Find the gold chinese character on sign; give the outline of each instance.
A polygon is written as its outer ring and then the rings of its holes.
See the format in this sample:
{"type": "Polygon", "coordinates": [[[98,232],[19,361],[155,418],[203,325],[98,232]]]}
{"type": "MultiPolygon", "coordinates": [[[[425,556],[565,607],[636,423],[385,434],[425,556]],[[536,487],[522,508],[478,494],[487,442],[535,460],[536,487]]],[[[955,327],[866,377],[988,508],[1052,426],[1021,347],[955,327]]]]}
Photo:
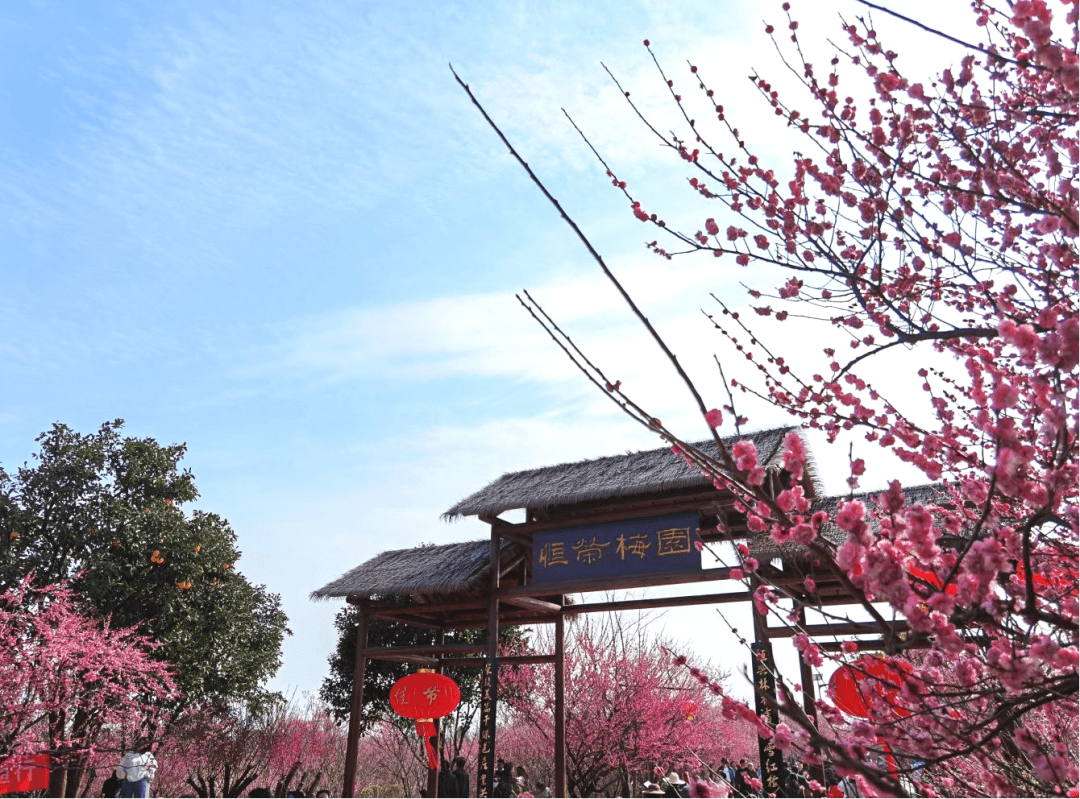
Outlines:
{"type": "Polygon", "coordinates": [[[620,558],[625,561],[627,554],[635,555],[643,559],[646,557],[646,550],[652,547],[647,534],[633,534],[629,537],[629,541],[625,535],[620,534],[616,540],[617,547],[616,551],[620,558]]]}
{"type": "Polygon", "coordinates": [[[563,542],[551,542],[544,545],[541,549],[539,556],[540,563],[546,568],[560,564],[565,565],[569,565],[565,554],[563,542]]]}
{"type": "Polygon", "coordinates": [[[657,531],[658,543],[657,552],[658,556],[685,554],[690,553],[692,548],[689,528],[673,528],[657,531]]]}
{"type": "Polygon", "coordinates": [[[422,693],[427,698],[429,702],[434,702],[438,697],[440,692],[437,686],[431,686],[422,693]]]}
{"type": "Polygon", "coordinates": [[[600,543],[594,535],[591,541],[587,541],[583,538],[571,548],[577,553],[577,561],[589,564],[594,563],[601,559],[603,553],[603,549],[610,546],[610,542],[600,543]]]}

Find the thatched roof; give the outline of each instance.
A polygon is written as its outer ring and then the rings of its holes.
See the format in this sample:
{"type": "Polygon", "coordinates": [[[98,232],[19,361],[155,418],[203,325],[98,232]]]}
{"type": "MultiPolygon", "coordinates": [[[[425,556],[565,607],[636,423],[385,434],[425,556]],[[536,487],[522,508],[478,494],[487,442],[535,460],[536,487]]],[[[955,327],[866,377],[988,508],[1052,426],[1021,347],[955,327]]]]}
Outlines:
{"type": "MultiPolygon", "coordinates": [[[[779,557],[789,560],[805,552],[805,548],[802,544],[791,542],[779,546],[766,532],[749,535],[747,542],[751,556],[764,563],[779,557]]],[[[926,484],[918,486],[906,487],[903,490],[907,505],[921,504],[928,507],[938,507],[949,504],[949,498],[940,485],[926,484]]],[[[813,502],[809,512],[826,511],[834,520],[841,502],[851,499],[863,501],[868,507],[875,505],[883,490],[878,490],[853,495],[846,494],[821,498],[813,502]]],[[[821,527],[820,534],[834,544],[839,545],[846,541],[848,534],[831,521],[821,527]]]]}
{"type": "Polygon", "coordinates": [[[452,594],[485,590],[490,583],[490,539],[485,540],[421,547],[383,552],[310,594],[312,600],[351,596],[383,596],[416,594],[433,595],[452,594]]]}
{"type": "MultiPolygon", "coordinates": [[[[712,482],[666,447],[505,474],[484,488],[457,503],[442,516],[448,520],[470,515],[495,515],[507,510],[571,505],[583,502],[656,493],[673,489],[707,486],[712,482]]],[[[784,427],[724,438],[724,444],[729,447],[739,440],[748,439],[755,443],[760,463],[767,469],[780,468],[784,436],[794,427],[784,427]]],[[[711,457],[718,456],[718,448],[713,440],[694,444],[711,457]]],[[[816,484],[816,475],[810,455],[807,470],[816,484]]]]}

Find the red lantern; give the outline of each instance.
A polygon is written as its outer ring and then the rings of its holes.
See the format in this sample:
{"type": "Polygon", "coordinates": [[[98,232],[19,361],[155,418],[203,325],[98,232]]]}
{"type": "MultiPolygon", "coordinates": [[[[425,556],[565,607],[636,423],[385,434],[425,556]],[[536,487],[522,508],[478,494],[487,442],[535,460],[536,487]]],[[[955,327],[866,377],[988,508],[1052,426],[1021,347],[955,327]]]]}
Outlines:
{"type": "Polygon", "coordinates": [[[433,720],[449,714],[456,708],[460,701],[460,690],[454,681],[445,675],[437,674],[429,670],[420,671],[397,680],[390,692],[390,703],[395,712],[406,718],[414,719],[417,733],[424,741],[430,769],[438,769],[438,762],[429,738],[436,734],[433,720]]]}
{"type": "Polygon", "coordinates": [[[687,721],[692,721],[698,708],[697,702],[689,701],[685,701],[681,703],[680,709],[685,716],[687,721]]]}
{"type": "MultiPolygon", "coordinates": [[[[933,572],[929,570],[925,570],[910,563],[907,570],[909,574],[928,583],[939,590],[942,588],[942,580],[933,572]]],[[[945,588],[947,595],[956,595],[958,590],[955,582],[950,582],[945,588]]]]}
{"type": "MultiPolygon", "coordinates": [[[[1076,596],[1078,591],[1076,572],[1065,569],[1052,569],[1048,577],[1036,572],[1032,573],[1032,582],[1036,589],[1046,592],[1053,592],[1061,596],[1069,595],[1076,596]]],[[[1023,565],[1018,565],[1016,571],[1017,579],[1022,583],[1026,582],[1026,572],[1023,565]]]]}
{"type": "Polygon", "coordinates": [[[839,709],[857,718],[869,718],[867,697],[880,697],[893,707],[893,712],[899,717],[909,716],[909,711],[895,706],[897,695],[907,673],[911,672],[911,667],[906,663],[881,657],[866,656],[856,663],[843,666],[834,672],[829,681],[830,693],[839,709]]]}

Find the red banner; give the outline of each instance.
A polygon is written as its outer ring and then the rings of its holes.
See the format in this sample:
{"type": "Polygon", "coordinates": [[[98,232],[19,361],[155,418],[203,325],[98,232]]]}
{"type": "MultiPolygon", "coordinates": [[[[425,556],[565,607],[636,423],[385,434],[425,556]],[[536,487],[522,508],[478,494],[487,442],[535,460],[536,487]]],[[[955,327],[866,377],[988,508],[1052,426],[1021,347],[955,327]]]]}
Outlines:
{"type": "Polygon", "coordinates": [[[0,794],[20,792],[21,793],[47,789],[49,785],[50,757],[47,753],[24,757],[14,757],[0,764],[0,794]]]}

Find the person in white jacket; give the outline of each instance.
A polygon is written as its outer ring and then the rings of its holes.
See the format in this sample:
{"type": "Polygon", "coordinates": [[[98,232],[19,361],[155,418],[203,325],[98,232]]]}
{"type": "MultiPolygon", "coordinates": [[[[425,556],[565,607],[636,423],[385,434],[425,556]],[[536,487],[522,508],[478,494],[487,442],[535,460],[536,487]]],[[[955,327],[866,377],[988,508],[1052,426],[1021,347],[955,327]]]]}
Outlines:
{"type": "Polygon", "coordinates": [[[150,739],[142,738],[136,741],[132,749],[126,751],[120,763],[115,770],[116,776],[123,781],[120,793],[120,797],[150,797],[150,784],[153,780],[157,769],[157,761],[151,750],[150,739]]]}

